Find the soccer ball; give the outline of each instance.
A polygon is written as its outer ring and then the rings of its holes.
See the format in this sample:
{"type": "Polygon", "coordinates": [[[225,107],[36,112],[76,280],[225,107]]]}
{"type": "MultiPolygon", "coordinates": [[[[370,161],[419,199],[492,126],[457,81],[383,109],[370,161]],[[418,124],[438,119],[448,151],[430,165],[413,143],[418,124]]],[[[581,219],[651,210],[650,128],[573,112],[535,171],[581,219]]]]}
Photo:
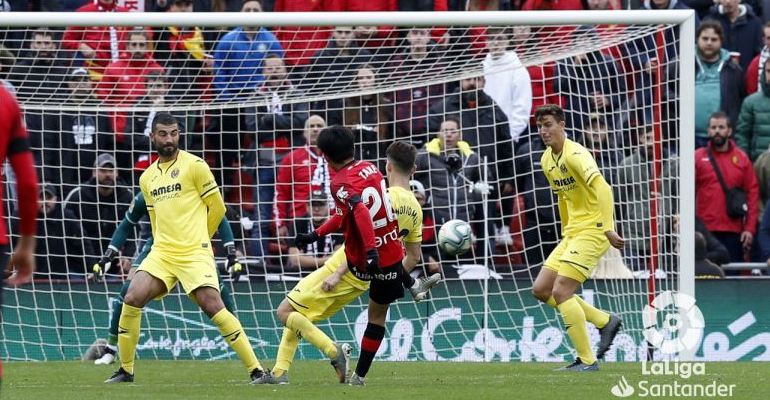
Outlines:
{"type": "Polygon", "coordinates": [[[469,250],[471,246],[472,236],[471,226],[465,221],[457,219],[453,219],[443,224],[438,233],[438,243],[441,249],[446,253],[450,255],[459,255],[469,250]]]}

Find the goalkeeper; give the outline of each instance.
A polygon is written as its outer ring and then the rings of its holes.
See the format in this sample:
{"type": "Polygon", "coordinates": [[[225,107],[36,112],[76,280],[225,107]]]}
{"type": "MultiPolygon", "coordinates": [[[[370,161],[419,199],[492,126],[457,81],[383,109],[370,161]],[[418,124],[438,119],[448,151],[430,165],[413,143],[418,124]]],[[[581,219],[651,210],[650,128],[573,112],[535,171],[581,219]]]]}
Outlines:
{"type": "MultiPolygon", "coordinates": [[[[93,266],[93,273],[100,278],[113,266],[117,264],[118,250],[126,241],[131,231],[147,213],[146,203],[141,190],[134,198],[124,218],[114,232],[107,250],[98,263],[93,266]]],[[[114,363],[117,352],[118,332],[118,324],[123,306],[124,297],[127,291],[135,271],[150,251],[154,239],[150,237],[132,264],[127,279],[123,285],[116,305],[111,313],[107,344],[103,356],[94,362],[98,365],[105,365],[114,363]]],[[[234,243],[234,235],[227,219],[223,218],[218,228],[221,239],[227,252],[227,262],[226,267],[233,280],[237,280],[243,270],[242,265],[238,262],[234,243]]],[[[224,284],[221,275],[219,275],[219,287],[222,299],[227,310],[234,313],[234,303],[228,285],[224,284]]]]}

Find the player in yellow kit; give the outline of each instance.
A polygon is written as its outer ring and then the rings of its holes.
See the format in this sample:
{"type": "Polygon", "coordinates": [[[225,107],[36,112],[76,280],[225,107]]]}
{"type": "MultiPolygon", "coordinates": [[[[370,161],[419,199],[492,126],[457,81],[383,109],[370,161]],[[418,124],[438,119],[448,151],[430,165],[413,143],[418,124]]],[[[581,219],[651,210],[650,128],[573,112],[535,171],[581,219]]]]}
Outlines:
{"type": "Polygon", "coordinates": [[[148,256],[144,259],[136,272],[125,296],[118,329],[118,350],[122,367],[104,383],[133,382],[135,350],[140,336],[141,310],[150,300],[165,297],[179,281],[190,298],[194,300],[217,327],[224,338],[245,365],[253,382],[263,378],[264,372],[238,319],[225,308],[220,294],[216,268],[210,241],[225,213],[225,207],[216,182],[207,164],[201,159],[178,148],[180,134],[176,119],[168,113],[158,113],[152,121],[150,139],[159,156],[158,160],[149,166],[140,177],[140,186],[150,218],[154,243],[148,256]]]}
{"type": "MultiPolygon", "coordinates": [[[[288,384],[288,371],[299,343],[300,336],[314,345],[330,357],[341,383],[345,383],[347,379],[351,347],[347,344],[337,344],[313,324],[330,317],[352,301],[362,295],[369,287],[369,281],[360,280],[348,271],[344,246],[337,250],[323,266],[300,281],[279,306],[277,314],[286,327],[283,332],[282,338],[271,377],[264,378],[261,383],[288,384]]],[[[406,276],[411,272],[420,260],[422,236],[422,210],[410,188],[409,177],[414,171],[417,151],[413,146],[404,142],[394,142],[387,150],[388,163],[386,167],[389,186],[388,193],[394,210],[397,214],[400,237],[406,249],[406,256],[403,262],[406,276]]],[[[440,274],[434,274],[427,278],[413,279],[404,283],[418,302],[424,298],[428,290],[440,280],[440,274]]],[[[358,384],[363,384],[362,378],[358,384]]]]}
{"type": "Polygon", "coordinates": [[[541,301],[558,310],[562,316],[567,333],[576,349],[578,357],[573,363],[556,371],[594,371],[599,369],[597,358],[602,358],[610,346],[622,324],[619,317],[594,308],[574,293],[587,280],[610,245],[619,249],[624,246],[624,239],[614,231],[613,196],[611,188],[602,176],[592,155],[581,145],[567,138],[565,132],[564,112],[559,106],[547,104],[538,108],[534,114],[540,135],[547,148],[541,159],[542,169],[558,199],[558,207],[562,225],[562,240],[546,260],[534,284],[533,295],[541,301]],[[600,331],[601,337],[595,358],[589,343],[586,321],[593,323],[600,331]]]}

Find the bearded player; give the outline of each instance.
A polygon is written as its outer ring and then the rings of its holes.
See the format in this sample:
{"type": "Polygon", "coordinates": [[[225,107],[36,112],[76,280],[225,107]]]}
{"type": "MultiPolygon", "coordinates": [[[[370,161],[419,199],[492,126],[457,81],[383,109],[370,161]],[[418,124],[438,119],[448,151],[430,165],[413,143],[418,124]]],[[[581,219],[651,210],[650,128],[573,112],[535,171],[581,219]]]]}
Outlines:
{"type": "Polygon", "coordinates": [[[538,108],[534,113],[540,135],[547,148],[541,158],[542,169],[552,188],[558,197],[558,206],[562,227],[562,240],[546,259],[533,287],[533,296],[558,310],[562,316],[567,333],[576,349],[578,355],[574,363],[556,370],[582,372],[599,370],[597,358],[602,358],[610,346],[622,324],[620,318],[593,307],[574,294],[588,278],[605,252],[612,246],[621,249],[625,240],[615,232],[613,211],[614,207],[612,189],[602,176],[592,155],[583,146],[566,138],[565,131],[564,113],[560,106],[548,104],[538,108]],[[596,356],[592,353],[585,321],[592,322],[600,331],[601,336],[596,356]]]}
{"type": "MultiPolygon", "coordinates": [[[[123,246],[132,230],[148,212],[143,194],[139,192],[134,198],[125,216],[113,234],[107,250],[98,262],[92,268],[92,273],[101,278],[108,272],[111,266],[116,265],[119,254],[118,249],[123,246]]],[[[117,354],[118,325],[124,299],[136,270],[149,253],[154,242],[151,236],[145,243],[140,253],[134,260],[118,297],[116,305],[113,309],[110,318],[107,342],[102,356],[94,361],[96,365],[113,364],[117,354]]],[[[218,231],[224,247],[227,253],[227,261],[226,268],[236,282],[244,269],[238,261],[234,241],[234,235],[227,219],[223,218],[218,227],[218,231]]],[[[224,284],[220,274],[218,280],[220,293],[226,309],[232,313],[235,312],[234,303],[228,286],[224,284]]]]}
{"type": "Polygon", "coordinates": [[[158,113],[152,121],[150,138],[160,157],[141,174],[140,185],[150,218],[154,243],[150,252],[140,265],[126,293],[118,328],[118,349],[121,367],[106,383],[134,382],[134,368],[135,350],[140,336],[141,310],[150,300],[164,297],[180,282],[189,297],[195,301],[217,327],[227,343],[239,357],[249,373],[252,382],[259,380],[264,372],[238,319],[225,308],[220,294],[215,263],[210,241],[226,211],[218,186],[207,164],[202,159],[178,148],[180,135],[176,118],[167,113],[158,113]]]}

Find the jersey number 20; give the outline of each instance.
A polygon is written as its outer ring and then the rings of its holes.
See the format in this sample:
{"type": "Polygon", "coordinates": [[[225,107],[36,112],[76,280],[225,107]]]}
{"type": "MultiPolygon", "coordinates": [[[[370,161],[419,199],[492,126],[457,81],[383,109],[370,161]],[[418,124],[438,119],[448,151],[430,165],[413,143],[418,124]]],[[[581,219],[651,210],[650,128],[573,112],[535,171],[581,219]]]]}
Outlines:
{"type": "Polygon", "coordinates": [[[369,204],[368,209],[373,222],[374,229],[378,229],[386,226],[388,222],[396,220],[396,216],[391,205],[390,199],[387,191],[385,181],[381,179],[381,186],[382,198],[376,189],[372,187],[366,187],[362,193],[362,197],[365,204],[369,204]],[[385,205],[386,217],[375,220],[374,219],[382,206],[385,205]]]}

